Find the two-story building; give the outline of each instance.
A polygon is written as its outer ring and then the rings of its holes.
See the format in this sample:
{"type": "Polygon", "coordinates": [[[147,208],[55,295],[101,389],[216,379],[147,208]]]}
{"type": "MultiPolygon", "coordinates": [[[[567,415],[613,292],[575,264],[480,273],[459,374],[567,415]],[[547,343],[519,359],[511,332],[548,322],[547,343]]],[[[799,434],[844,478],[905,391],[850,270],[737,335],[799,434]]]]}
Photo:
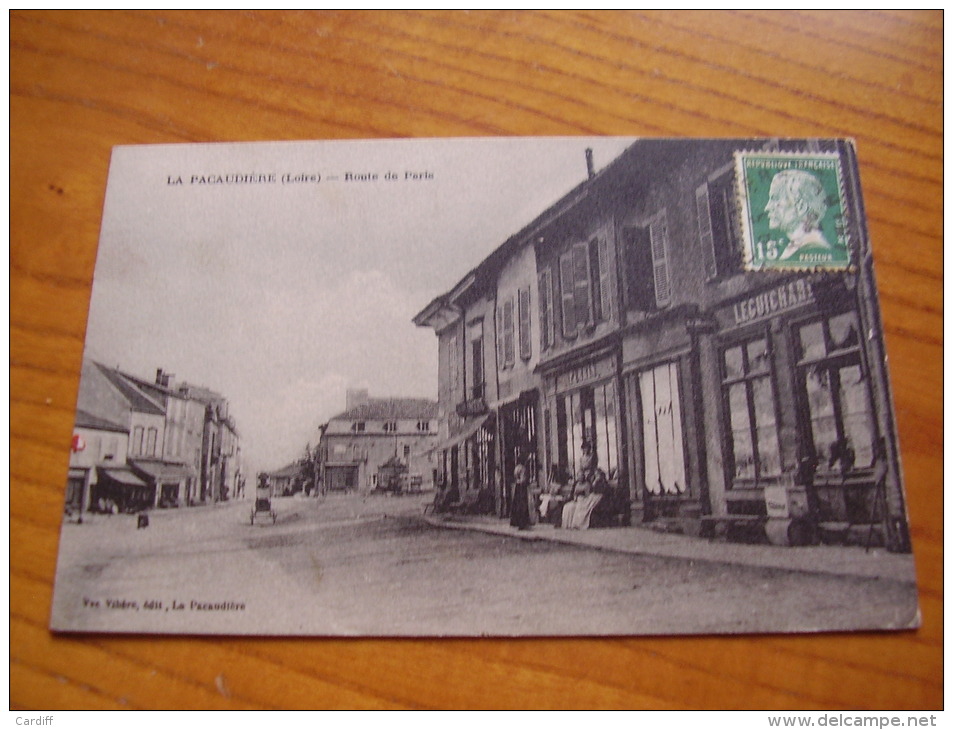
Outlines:
{"type": "Polygon", "coordinates": [[[418,477],[427,488],[432,485],[435,462],[431,447],[437,440],[439,422],[436,403],[431,400],[415,398],[369,398],[367,390],[348,390],[346,410],[336,415],[323,427],[318,449],[320,456],[320,479],[324,490],[369,492],[377,488],[378,473],[382,465],[396,458],[406,466],[409,474],[418,477]]]}
{"type": "Polygon", "coordinates": [[[76,435],[84,443],[94,443],[106,449],[101,463],[88,464],[92,454],[75,451],[71,464],[68,504],[77,503],[80,470],[84,470],[84,508],[132,510],[154,507],[176,507],[226,499],[235,492],[241,480],[241,452],[238,431],[227,413],[227,400],[207,389],[186,384],[174,385],[169,374],[158,371],[155,383],[90,360],[84,360],[77,407],[76,435]],[[120,434],[124,434],[123,446],[119,449],[120,434]]]}
{"type": "MultiPolygon", "coordinates": [[[[483,261],[455,288],[426,307],[413,321],[434,328],[441,342],[440,407],[470,410],[465,393],[452,386],[459,370],[451,347],[477,318],[469,301],[494,298],[496,342],[481,347],[497,352],[496,399],[488,402],[488,411],[496,414],[497,459],[508,481],[516,461],[529,459],[526,442],[535,442],[534,464],[550,479],[572,480],[587,443],[614,487],[627,493],[631,520],[695,532],[700,526],[751,520],[786,530],[796,521],[802,541],[847,534],[857,525],[898,550],[908,545],[896,439],[872,269],[853,147],[840,141],[691,140],[638,140],[604,169],[584,181],[483,261]],[[793,166],[828,170],[829,188],[813,203],[846,253],[838,266],[788,266],[775,240],[746,240],[744,225],[780,227],[768,196],[768,173],[743,168],[745,154],[764,150],[773,171],[793,166]],[[744,199],[741,175],[763,175],[747,192],[762,199],[744,199]],[[751,266],[752,247],[780,265],[751,266]]],[[[507,488],[497,489],[503,515],[507,488]]]]}

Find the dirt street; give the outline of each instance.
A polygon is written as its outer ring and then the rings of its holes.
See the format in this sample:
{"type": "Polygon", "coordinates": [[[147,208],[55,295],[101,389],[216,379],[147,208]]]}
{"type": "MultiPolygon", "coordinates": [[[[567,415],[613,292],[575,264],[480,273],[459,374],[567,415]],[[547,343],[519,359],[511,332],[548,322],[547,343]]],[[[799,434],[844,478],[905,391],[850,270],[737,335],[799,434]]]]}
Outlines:
{"type": "Polygon", "coordinates": [[[805,574],[798,572],[626,554],[431,526],[420,520],[423,501],[420,497],[371,497],[332,495],[323,500],[277,499],[278,523],[249,525],[249,503],[155,515],[148,530],[136,530],[123,516],[91,525],[66,525],[60,571],[73,579],[57,587],[56,603],[94,629],[131,630],[148,618],[157,632],[195,631],[249,632],[266,615],[275,633],[358,635],[404,635],[635,634],[772,631],[783,625],[800,631],[883,624],[914,587],[901,582],[805,574]],[[154,612],[147,617],[141,607],[149,595],[167,610],[171,602],[243,603],[242,610],[154,612]],[[83,600],[138,601],[138,610],[90,609],[83,600]]]}

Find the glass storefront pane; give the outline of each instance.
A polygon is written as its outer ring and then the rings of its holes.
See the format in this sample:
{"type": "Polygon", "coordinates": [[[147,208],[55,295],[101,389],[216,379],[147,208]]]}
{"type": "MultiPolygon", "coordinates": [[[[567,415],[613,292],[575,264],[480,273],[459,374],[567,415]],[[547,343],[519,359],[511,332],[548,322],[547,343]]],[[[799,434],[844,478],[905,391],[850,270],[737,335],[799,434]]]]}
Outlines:
{"type": "Polygon", "coordinates": [[[724,352],[725,371],[727,379],[735,379],[744,376],[744,366],[741,346],[730,348],[724,352]]]}
{"type": "Polygon", "coordinates": [[[746,385],[743,383],[737,383],[729,387],[729,403],[731,426],[732,431],[750,431],[750,422],[747,397],[746,392],[746,385]]]}
{"type": "Polygon", "coordinates": [[[571,473],[574,477],[578,476],[578,469],[581,462],[582,452],[582,444],[585,439],[585,433],[583,419],[583,410],[579,393],[573,393],[569,397],[571,420],[571,431],[570,450],[569,454],[571,469],[571,473]]]}
{"type": "Polygon", "coordinates": [[[770,379],[766,377],[762,377],[751,381],[752,392],[755,416],[755,423],[758,428],[771,425],[772,427],[776,422],[774,403],[770,379]]]}
{"type": "Polygon", "coordinates": [[[800,351],[799,361],[819,359],[826,355],[826,348],[824,340],[823,326],[821,322],[816,322],[811,324],[801,327],[799,331],[800,351]]]}
{"type": "Polygon", "coordinates": [[[759,339],[748,343],[746,349],[747,353],[748,365],[747,372],[750,374],[767,372],[769,368],[769,355],[766,339],[759,339]]]}
{"type": "Polygon", "coordinates": [[[874,438],[873,425],[862,371],[859,365],[852,365],[839,369],[841,407],[843,412],[845,437],[854,454],[854,468],[865,468],[872,465],[874,438]]]}
{"type": "Polygon", "coordinates": [[[750,431],[745,430],[743,431],[733,431],[732,435],[733,441],[734,473],[734,479],[755,479],[754,456],[754,451],[750,431]]]}
{"type": "Polygon", "coordinates": [[[608,469],[606,448],[608,439],[606,428],[605,400],[604,395],[605,386],[597,386],[593,388],[594,394],[595,437],[594,450],[598,465],[605,470],[608,469]]]}
{"type": "Polygon", "coordinates": [[[654,375],[653,371],[639,373],[639,383],[641,399],[643,438],[644,447],[645,487],[648,492],[656,495],[661,493],[661,485],[659,480],[658,453],[658,440],[656,418],[654,375]]]}
{"type": "Polygon", "coordinates": [[[618,455],[618,432],[616,420],[617,407],[616,406],[616,390],[613,382],[610,382],[605,385],[606,438],[606,461],[605,468],[608,475],[610,471],[617,470],[619,466],[618,455]]]}
{"type": "Polygon", "coordinates": [[[859,328],[857,316],[856,312],[849,312],[844,314],[831,318],[829,322],[829,329],[832,346],[834,350],[845,349],[859,346],[859,328]]]}
{"type": "Polygon", "coordinates": [[[833,470],[830,460],[831,452],[837,440],[837,433],[832,396],[830,386],[830,379],[828,371],[821,369],[806,373],[805,382],[811,418],[811,426],[816,456],[818,460],[817,472],[829,472],[833,470]]]}

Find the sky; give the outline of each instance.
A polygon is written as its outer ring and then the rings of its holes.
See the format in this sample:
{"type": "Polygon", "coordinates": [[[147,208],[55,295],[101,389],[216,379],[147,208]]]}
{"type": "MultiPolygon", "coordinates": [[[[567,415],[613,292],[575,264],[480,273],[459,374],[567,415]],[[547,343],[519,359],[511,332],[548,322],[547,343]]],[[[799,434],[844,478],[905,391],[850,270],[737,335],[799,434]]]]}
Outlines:
{"type": "Polygon", "coordinates": [[[151,381],[159,367],[177,379],[206,387],[225,395],[241,436],[246,473],[279,468],[302,455],[307,444],[317,443],[319,425],[344,409],[347,388],[367,388],[371,397],[437,397],[437,339],[432,329],[415,327],[411,318],[436,296],[448,290],[488,254],[587,177],[585,149],[592,147],[597,171],[616,158],[634,139],[576,137],[161,145],[118,147],[113,150],[89,316],[85,356],[151,381]]]}

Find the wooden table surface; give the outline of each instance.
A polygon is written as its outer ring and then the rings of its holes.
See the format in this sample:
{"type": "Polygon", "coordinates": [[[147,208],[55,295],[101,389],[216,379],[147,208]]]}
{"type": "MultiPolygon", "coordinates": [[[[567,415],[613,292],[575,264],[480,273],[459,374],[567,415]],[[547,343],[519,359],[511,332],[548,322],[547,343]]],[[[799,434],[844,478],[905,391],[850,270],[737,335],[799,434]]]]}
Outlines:
{"type": "Polygon", "coordinates": [[[10,13],[11,292],[10,701],[11,709],[159,708],[178,709],[303,708],[936,709],[942,707],[942,103],[943,21],[941,12],[234,12],[37,12],[10,13]],[[399,137],[580,135],[849,137],[857,140],[894,389],[923,617],[918,632],[742,637],[497,640],[358,640],[53,636],[47,626],[86,319],[110,149],[116,144],[399,137]]]}

